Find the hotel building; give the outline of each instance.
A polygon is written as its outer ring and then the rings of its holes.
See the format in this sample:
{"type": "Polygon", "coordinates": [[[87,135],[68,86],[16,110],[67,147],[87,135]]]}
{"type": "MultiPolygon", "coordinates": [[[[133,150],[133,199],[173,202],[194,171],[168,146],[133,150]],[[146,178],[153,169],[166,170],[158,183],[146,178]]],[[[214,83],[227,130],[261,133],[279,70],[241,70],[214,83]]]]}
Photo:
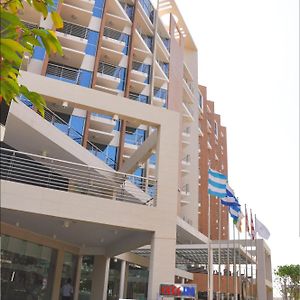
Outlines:
{"type": "MultiPolygon", "coordinates": [[[[35,47],[33,55],[25,57],[22,64],[20,82],[43,96],[48,104],[43,119],[26,98],[22,97],[8,107],[1,102],[1,229],[2,299],[22,299],[39,296],[43,299],[59,299],[62,284],[70,277],[74,288],[74,299],[111,300],[126,298],[156,300],[162,283],[193,282],[196,263],[199,268],[207,264],[207,246],[210,240],[207,236],[207,164],[227,174],[226,129],[220,123],[220,116],[214,113],[214,103],[207,100],[205,87],[198,85],[197,48],[174,1],[160,0],[157,8],[148,0],[63,0],[50,9],[58,10],[64,21],[64,28],[55,32],[64,50],[64,56],[54,55],[48,57],[42,47],[35,47]]],[[[270,252],[264,242],[260,241],[262,266],[257,276],[262,287],[259,299],[271,299],[270,252]]],[[[40,27],[54,29],[50,17],[45,20],[25,3],[20,17],[28,28],[40,27]]],[[[229,239],[227,211],[222,207],[221,239],[216,221],[219,208],[216,200],[212,199],[212,240],[229,239]]],[[[241,244],[239,250],[233,249],[232,253],[238,253],[243,264],[253,262],[241,244]]]]}

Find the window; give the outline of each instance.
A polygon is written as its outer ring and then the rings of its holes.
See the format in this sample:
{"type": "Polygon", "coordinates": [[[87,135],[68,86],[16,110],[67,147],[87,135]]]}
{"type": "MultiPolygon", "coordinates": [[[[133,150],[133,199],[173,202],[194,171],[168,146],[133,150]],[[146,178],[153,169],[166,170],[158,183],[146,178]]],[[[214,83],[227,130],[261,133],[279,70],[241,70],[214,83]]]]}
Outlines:
{"type": "Polygon", "coordinates": [[[218,125],[216,121],[214,123],[214,133],[217,138],[218,138],[218,125]]]}

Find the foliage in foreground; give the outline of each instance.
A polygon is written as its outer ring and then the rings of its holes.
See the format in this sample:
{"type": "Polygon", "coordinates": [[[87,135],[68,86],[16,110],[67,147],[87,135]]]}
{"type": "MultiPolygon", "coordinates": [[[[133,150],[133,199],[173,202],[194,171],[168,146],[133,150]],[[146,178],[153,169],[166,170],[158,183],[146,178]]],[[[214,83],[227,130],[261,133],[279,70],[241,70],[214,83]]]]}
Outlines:
{"type": "Polygon", "coordinates": [[[35,46],[40,46],[45,48],[48,55],[54,53],[63,54],[61,46],[56,36],[54,31],[40,28],[28,29],[19,18],[19,13],[24,9],[24,5],[29,5],[39,12],[45,20],[50,14],[55,28],[63,28],[63,21],[57,12],[50,9],[54,6],[53,0],[9,0],[1,1],[0,6],[1,26],[0,49],[0,103],[4,100],[8,105],[14,100],[22,94],[33,103],[33,104],[42,115],[44,115],[44,108],[46,104],[44,98],[39,94],[29,90],[23,85],[19,84],[18,79],[20,75],[19,70],[21,66],[24,56],[28,54],[32,55],[35,46]]]}

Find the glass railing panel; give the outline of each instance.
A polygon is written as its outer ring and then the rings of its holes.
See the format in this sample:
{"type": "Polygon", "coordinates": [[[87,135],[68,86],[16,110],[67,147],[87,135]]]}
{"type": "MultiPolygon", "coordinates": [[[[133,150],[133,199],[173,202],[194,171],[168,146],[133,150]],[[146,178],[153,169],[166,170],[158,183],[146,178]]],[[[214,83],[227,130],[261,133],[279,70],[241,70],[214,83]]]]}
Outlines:
{"type": "Polygon", "coordinates": [[[122,6],[130,20],[133,21],[134,10],[134,6],[133,5],[129,5],[129,4],[122,1],[119,1],[120,5],[122,6]]]}
{"type": "Polygon", "coordinates": [[[142,39],[143,39],[147,46],[150,50],[152,53],[153,49],[153,37],[145,35],[146,34],[141,34],[142,39]]]}
{"type": "Polygon", "coordinates": [[[129,35],[122,32],[120,32],[111,28],[107,27],[104,28],[104,34],[102,34],[106,37],[108,37],[115,40],[120,41],[125,43],[125,47],[123,48],[122,53],[126,55],[128,54],[128,50],[130,37],[129,35]]]}
{"type": "Polygon", "coordinates": [[[154,88],[154,97],[156,97],[162,99],[167,100],[168,92],[166,89],[158,88],[154,88]]]}

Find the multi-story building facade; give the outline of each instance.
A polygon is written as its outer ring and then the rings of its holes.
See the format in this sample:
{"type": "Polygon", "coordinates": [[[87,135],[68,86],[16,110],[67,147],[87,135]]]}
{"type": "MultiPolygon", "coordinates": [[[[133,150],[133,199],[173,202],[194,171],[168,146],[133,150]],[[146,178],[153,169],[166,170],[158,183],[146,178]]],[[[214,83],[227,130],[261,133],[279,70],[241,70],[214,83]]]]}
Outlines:
{"type": "Polygon", "coordinates": [[[201,93],[201,111],[199,117],[199,128],[200,132],[199,141],[199,197],[200,201],[199,210],[199,231],[208,236],[208,205],[210,205],[210,216],[211,240],[227,240],[229,237],[229,233],[228,224],[229,224],[227,208],[222,205],[219,208],[220,202],[218,198],[211,196],[209,200],[207,184],[208,180],[208,170],[209,166],[213,169],[218,171],[228,176],[227,159],[227,142],[226,127],[221,125],[221,117],[214,112],[214,102],[207,100],[207,89],[203,86],[199,86],[201,93]],[[220,221],[221,227],[219,231],[219,220],[220,221]]]}
{"type": "MultiPolygon", "coordinates": [[[[59,299],[61,285],[70,277],[74,288],[74,299],[118,299],[123,297],[153,300],[157,298],[160,284],[192,280],[191,263],[206,264],[192,256],[180,261],[180,251],[190,251],[186,244],[206,249],[208,242],[205,211],[207,207],[207,169],[209,160],[212,167],[227,173],[226,130],[220,123],[220,117],[214,113],[213,102],[207,101],[205,88],[198,85],[197,48],[174,1],[160,0],[157,8],[148,0],[94,0],[66,0],[55,2],[55,8],[64,19],[64,28],[56,32],[64,51],[64,56],[54,55],[48,57],[42,47],[35,47],[33,57],[25,57],[22,65],[20,82],[43,96],[47,103],[44,120],[25,97],[7,107],[2,102],[1,131],[1,157],[3,162],[1,170],[2,271],[2,299],[23,299],[28,296],[34,297],[39,293],[46,299],[59,299]],[[143,255],[132,251],[146,245],[143,255]]],[[[19,16],[28,27],[54,28],[50,18],[44,19],[24,2],[24,10],[19,16]]],[[[228,239],[228,218],[225,209],[222,213],[222,239],[228,239]]],[[[216,222],[218,205],[213,199],[212,222],[216,222]]],[[[218,239],[218,228],[213,223],[211,239],[218,239]]]]}

